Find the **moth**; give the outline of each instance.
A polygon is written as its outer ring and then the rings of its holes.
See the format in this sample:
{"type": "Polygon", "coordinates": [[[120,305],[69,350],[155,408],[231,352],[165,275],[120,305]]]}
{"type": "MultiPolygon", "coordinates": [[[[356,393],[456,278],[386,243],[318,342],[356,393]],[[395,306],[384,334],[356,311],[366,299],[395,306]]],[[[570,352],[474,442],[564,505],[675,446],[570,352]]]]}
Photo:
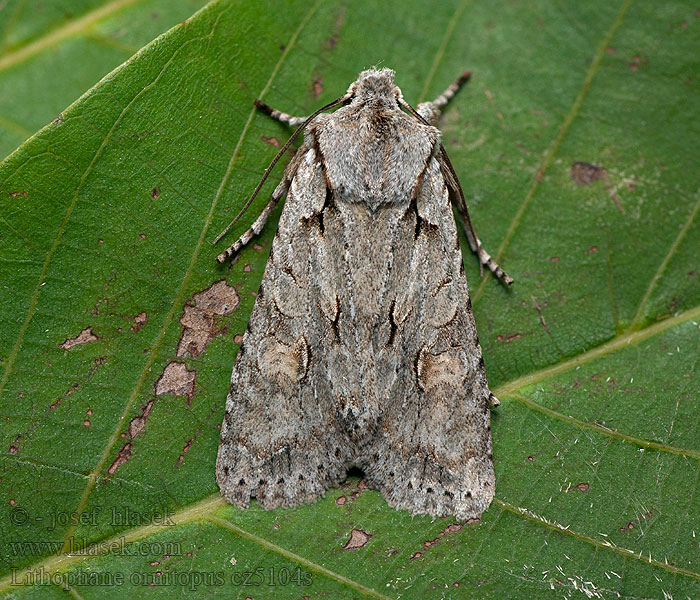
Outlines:
{"type": "Polygon", "coordinates": [[[277,201],[287,196],[262,281],[234,366],[221,433],[216,470],[220,490],[228,501],[245,509],[253,496],[266,509],[312,502],[345,479],[349,467],[360,467],[369,487],[379,490],[390,506],[417,514],[454,515],[460,520],[479,517],[492,501],[495,486],[490,429],[490,403],[498,403],[489,390],[468,291],[452,205],[457,207],[470,246],[481,262],[506,284],[513,281],[487,253],[473,229],[462,190],[435,125],[441,110],[469,77],[467,72],[434,101],[419,104],[416,111],[405,101],[390,69],[364,70],[343,96],[305,118],[290,116],[256,100],[256,105],[270,116],[297,129],[274,160],[236,220],[250,204],[272,168],[303,129],[305,137],[266,207],[243,235],[217,258],[224,263],[261,231],[277,201]]]}

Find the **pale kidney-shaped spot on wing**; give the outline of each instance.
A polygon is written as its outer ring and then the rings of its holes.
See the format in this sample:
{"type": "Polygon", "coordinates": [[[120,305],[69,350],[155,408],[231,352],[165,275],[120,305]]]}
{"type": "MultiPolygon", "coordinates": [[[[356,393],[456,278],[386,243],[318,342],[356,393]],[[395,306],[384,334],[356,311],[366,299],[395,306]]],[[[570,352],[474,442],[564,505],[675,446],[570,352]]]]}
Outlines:
{"type": "Polygon", "coordinates": [[[267,336],[262,340],[257,353],[257,365],[264,377],[277,379],[281,382],[297,382],[304,377],[308,369],[310,357],[310,351],[304,336],[300,336],[292,347],[278,340],[273,336],[267,336]]]}
{"type": "Polygon", "coordinates": [[[430,293],[430,297],[425,300],[424,318],[426,322],[436,329],[441,328],[454,319],[458,306],[457,295],[454,282],[451,277],[447,276],[435,286],[434,282],[430,281],[429,282],[433,288],[430,293]]]}
{"type": "Polygon", "coordinates": [[[453,348],[438,354],[432,354],[428,348],[424,346],[419,351],[416,362],[416,374],[419,387],[426,392],[445,384],[453,386],[462,383],[467,375],[468,367],[466,354],[461,347],[453,348]]]}

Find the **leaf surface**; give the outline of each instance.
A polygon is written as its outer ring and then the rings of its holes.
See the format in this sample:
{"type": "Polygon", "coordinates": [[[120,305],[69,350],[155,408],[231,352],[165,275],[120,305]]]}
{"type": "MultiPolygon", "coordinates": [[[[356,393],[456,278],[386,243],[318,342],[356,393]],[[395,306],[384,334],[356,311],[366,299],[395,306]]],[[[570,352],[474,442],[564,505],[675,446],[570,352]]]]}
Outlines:
{"type": "MultiPolygon", "coordinates": [[[[188,596],[194,591],[216,597],[451,598],[694,598],[700,596],[698,373],[700,297],[698,254],[700,200],[696,7],[687,2],[613,2],[434,3],[291,2],[284,5],[218,0],[152,43],[98,84],[0,164],[0,388],[3,425],[0,436],[1,591],[21,596],[188,596]],[[473,222],[485,246],[517,281],[509,290],[479,272],[475,258],[465,249],[465,265],[491,387],[502,403],[491,413],[498,496],[479,522],[464,524],[396,512],[354,477],[313,505],[270,511],[229,507],[219,498],[213,466],[231,370],[265,265],[279,212],[230,270],[216,264],[212,239],[240,208],[290,130],[254,111],[256,96],[287,113],[306,114],[342,94],[359,71],[375,63],[396,69],[396,81],[411,104],[436,96],[467,67],[474,76],[442,115],[443,139],[468,196],[473,222]],[[199,315],[207,327],[192,327],[192,316],[209,300],[217,314],[199,315]]],[[[248,226],[276,184],[270,180],[248,214],[225,239],[232,240],[248,226]]]]}

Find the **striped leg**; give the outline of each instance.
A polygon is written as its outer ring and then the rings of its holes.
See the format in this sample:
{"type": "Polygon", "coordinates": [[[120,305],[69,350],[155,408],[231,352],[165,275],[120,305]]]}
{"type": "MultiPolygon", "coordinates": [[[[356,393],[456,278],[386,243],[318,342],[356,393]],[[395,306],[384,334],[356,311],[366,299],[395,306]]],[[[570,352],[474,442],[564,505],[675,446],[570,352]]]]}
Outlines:
{"type": "Polygon", "coordinates": [[[272,211],[281,198],[287,194],[293,175],[285,172],[285,176],[274,191],[269,202],[258,216],[249,229],[245,232],[228,248],[217,257],[218,263],[223,263],[237,253],[251,241],[253,237],[260,234],[272,211]]]}
{"type": "MultiPolygon", "coordinates": [[[[246,245],[250,242],[253,237],[260,234],[272,211],[276,205],[287,193],[298,167],[303,159],[307,149],[303,144],[297,151],[294,156],[285,169],[283,178],[271,195],[271,199],[248,230],[241,235],[232,245],[217,257],[219,264],[224,262],[238,252],[246,245]]],[[[227,231],[231,225],[230,225],[220,235],[218,239],[227,231]]]]}
{"type": "Polygon", "coordinates": [[[274,109],[265,103],[258,99],[254,101],[255,106],[269,116],[283,123],[293,126],[301,125],[308,117],[299,117],[291,116],[278,110],[274,109]]]}
{"type": "Polygon", "coordinates": [[[244,233],[228,248],[217,257],[218,263],[223,263],[247,245],[255,235],[259,235],[268,219],[270,214],[282,196],[287,193],[288,184],[284,186],[284,190],[277,194],[280,189],[287,180],[283,180],[275,191],[270,200],[266,206],[249,229],[244,233]]]}
{"type": "Polygon", "coordinates": [[[417,112],[431,124],[435,125],[440,115],[440,108],[445,106],[454,97],[456,93],[468,80],[470,76],[470,72],[466,71],[456,80],[439,96],[431,102],[420,103],[417,107],[417,112]]]}
{"type": "Polygon", "coordinates": [[[483,278],[483,267],[486,266],[500,279],[507,284],[512,284],[513,280],[493,259],[484,248],[480,239],[476,236],[468,216],[464,218],[460,211],[468,242],[472,251],[476,254],[479,260],[481,273],[483,278]]]}

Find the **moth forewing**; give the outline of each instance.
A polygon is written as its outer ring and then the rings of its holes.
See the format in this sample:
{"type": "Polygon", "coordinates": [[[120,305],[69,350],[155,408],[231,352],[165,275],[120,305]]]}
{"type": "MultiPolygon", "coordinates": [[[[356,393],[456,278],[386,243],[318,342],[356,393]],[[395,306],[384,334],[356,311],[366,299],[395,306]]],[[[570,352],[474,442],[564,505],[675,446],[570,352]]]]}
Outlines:
{"type": "MultiPolygon", "coordinates": [[[[433,119],[466,79],[464,75],[433,103],[422,103],[412,115],[400,110],[404,100],[389,68],[363,72],[338,102],[346,105],[329,114],[316,114],[311,118],[293,117],[258,103],[269,115],[283,122],[306,124],[305,142],[288,166],[270,204],[287,195],[260,289],[234,366],[217,460],[217,480],[226,499],[245,508],[253,496],[266,508],[310,502],[344,479],[350,466],[362,468],[369,486],[380,491],[391,505],[417,514],[454,515],[460,519],[477,518],[490,505],[495,487],[489,419],[489,390],[465,277],[449,191],[455,192],[456,175],[441,145],[439,131],[423,119],[433,119]]],[[[249,230],[221,256],[228,258],[260,231],[271,209],[269,205],[249,230]]],[[[471,226],[465,204],[459,214],[470,223],[470,244],[482,263],[495,270],[471,226]]]]}

